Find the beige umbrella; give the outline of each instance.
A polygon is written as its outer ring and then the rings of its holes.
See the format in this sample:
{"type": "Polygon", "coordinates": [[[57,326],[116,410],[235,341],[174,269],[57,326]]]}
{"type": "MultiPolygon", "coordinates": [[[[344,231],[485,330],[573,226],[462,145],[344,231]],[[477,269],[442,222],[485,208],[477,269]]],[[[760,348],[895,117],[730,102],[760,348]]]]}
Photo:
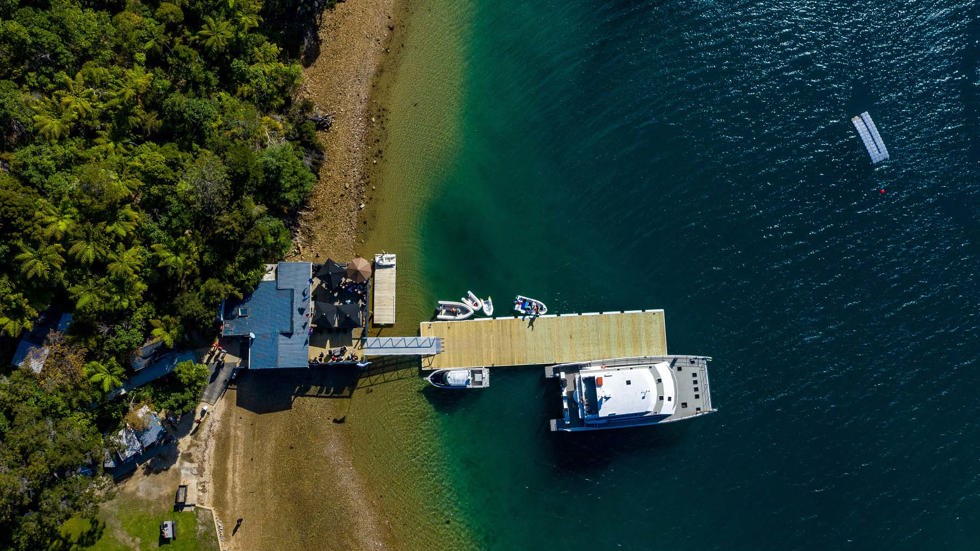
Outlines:
{"type": "Polygon", "coordinates": [[[367,281],[371,277],[372,271],[370,262],[364,258],[360,257],[356,257],[347,265],[347,277],[357,283],[362,283],[367,281]]]}

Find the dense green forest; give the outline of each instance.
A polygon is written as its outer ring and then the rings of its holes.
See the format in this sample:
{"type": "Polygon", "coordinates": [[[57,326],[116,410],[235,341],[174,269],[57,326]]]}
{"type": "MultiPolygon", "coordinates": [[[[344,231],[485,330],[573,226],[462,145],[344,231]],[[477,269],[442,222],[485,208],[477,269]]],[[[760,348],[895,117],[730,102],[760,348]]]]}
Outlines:
{"type": "MultiPolygon", "coordinates": [[[[296,60],[316,23],[305,19],[323,4],[284,0],[264,5],[260,0],[68,0],[34,1],[0,0],[0,258],[0,333],[9,345],[48,307],[75,313],[69,333],[57,338],[40,374],[17,368],[0,378],[0,548],[42,549],[59,540],[58,529],[70,516],[91,516],[103,483],[97,473],[105,444],[101,433],[118,428],[126,406],[105,402],[105,395],[125,379],[129,354],[152,338],[174,347],[214,338],[216,308],[222,298],[240,295],[256,284],[263,263],[282,258],[290,244],[289,224],[313,184],[320,157],[309,105],[294,100],[303,74],[296,60]],[[95,464],[95,477],[79,475],[79,465],[95,464]]],[[[141,398],[180,409],[189,397],[179,395],[200,382],[173,376],[145,391],[141,398]]]]}

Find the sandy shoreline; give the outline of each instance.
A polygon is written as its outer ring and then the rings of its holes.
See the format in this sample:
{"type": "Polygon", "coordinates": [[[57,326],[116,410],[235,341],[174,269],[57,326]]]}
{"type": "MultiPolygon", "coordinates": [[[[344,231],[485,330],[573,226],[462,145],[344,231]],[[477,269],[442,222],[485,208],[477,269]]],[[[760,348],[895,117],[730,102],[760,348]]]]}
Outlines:
{"type": "MultiPolygon", "coordinates": [[[[346,381],[331,380],[332,374],[312,373],[298,375],[248,374],[222,398],[206,435],[214,444],[206,446],[203,501],[212,507],[224,530],[223,549],[382,549],[396,546],[378,505],[353,464],[351,431],[343,422],[350,407],[350,394],[334,394],[346,381]],[[244,521],[233,536],[231,529],[240,517],[244,521]]],[[[317,184],[302,215],[290,260],[322,261],[329,257],[344,261],[361,252],[357,250],[365,225],[365,210],[370,190],[370,165],[379,152],[370,146],[381,126],[371,116],[373,94],[403,0],[349,0],[324,13],[320,29],[321,49],[318,57],[305,71],[301,95],[312,100],[320,112],[334,114],[331,131],[318,133],[326,155],[317,184]]]]}

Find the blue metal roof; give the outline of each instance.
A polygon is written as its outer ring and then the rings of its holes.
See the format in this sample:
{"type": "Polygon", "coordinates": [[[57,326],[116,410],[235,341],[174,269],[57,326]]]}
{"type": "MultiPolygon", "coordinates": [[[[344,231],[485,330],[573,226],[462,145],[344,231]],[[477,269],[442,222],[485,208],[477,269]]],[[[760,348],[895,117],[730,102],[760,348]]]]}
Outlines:
{"type": "Polygon", "coordinates": [[[308,367],[309,329],[310,319],[306,316],[310,307],[310,281],[312,274],[312,264],[307,262],[281,262],[277,265],[275,281],[262,281],[253,293],[240,302],[225,306],[222,335],[246,337],[253,333],[254,338],[250,346],[249,369],[308,367]]]}
{"type": "Polygon", "coordinates": [[[150,447],[162,437],[163,432],[163,428],[157,415],[149,412],[147,422],[147,428],[140,432],[138,436],[141,444],[144,448],[150,447]]]}
{"type": "MultiPolygon", "coordinates": [[[[44,348],[46,338],[49,332],[53,330],[60,332],[65,332],[71,324],[72,318],[72,313],[62,313],[56,317],[54,312],[47,311],[42,313],[36,321],[32,330],[25,333],[19,342],[11,362],[15,366],[20,366],[34,348],[44,348]]],[[[35,371],[40,371],[39,365],[35,371]]]]}

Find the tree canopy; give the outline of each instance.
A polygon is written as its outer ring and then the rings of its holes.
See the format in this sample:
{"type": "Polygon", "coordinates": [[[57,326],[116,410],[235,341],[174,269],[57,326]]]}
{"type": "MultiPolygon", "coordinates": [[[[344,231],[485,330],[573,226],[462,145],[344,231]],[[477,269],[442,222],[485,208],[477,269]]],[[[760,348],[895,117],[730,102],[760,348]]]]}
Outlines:
{"type": "MultiPolygon", "coordinates": [[[[294,57],[299,51],[287,28],[263,25],[264,19],[296,23],[299,12],[324,5],[287,0],[264,5],[262,0],[149,0],[138,2],[99,0],[0,0],[0,233],[0,325],[0,336],[11,339],[30,329],[39,313],[52,305],[75,312],[72,329],[55,343],[40,375],[17,370],[0,381],[0,548],[36,548],[58,536],[58,525],[81,507],[94,479],[77,475],[78,465],[100,463],[101,440],[92,407],[124,382],[129,355],[150,338],[171,347],[214,336],[216,307],[223,298],[242,295],[259,281],[263,263],[281,259],[290,245],[290,225],[311,187],[321,158],[308,103],[295,101],[303,72],[294,57]]],[[[203,381],[201,367],[190,364],[150,392],[152,398],[180,411],[195,398],[203,381]]]]}
{"type": "Polygon", "coordinates": [[[318,151],[308,106],[293,100],[301,80],[301,67],[285,59],[280,47],[261,32],[262,3],[255,0],[124,3],[53,0],[49,4],[8,1],[0,4],[0,128],[0,220],[1,252],[13,261],[0,270],[0,330],[13,338],[32,323],[39,310],[59,300],[74,310],[84,344],[100,361],[111,355],[122,364],[124,349],[103,346],[120,327],[170,318],[167,342],[210,331],[210,315],[223,295],[237,294],[254,282],[260,264],[281,257],[289,246],[288,224],[314,183],[318,151]],[[150,315],[137,313],[149,305],[150,315]]]}
{"type": "Polygon", "coordinates": [[[78,467],[97,461],[101,463],[103,444],[92,413],[76,407],[76,389],[46,383],[26,370],[18,370],[0,381],[0,547],[7,549],[44,549],[48,541],[56,539],[61,524],[77,513],[89,517],[94,515],[102,480],[81,474],[78,467]]]}

